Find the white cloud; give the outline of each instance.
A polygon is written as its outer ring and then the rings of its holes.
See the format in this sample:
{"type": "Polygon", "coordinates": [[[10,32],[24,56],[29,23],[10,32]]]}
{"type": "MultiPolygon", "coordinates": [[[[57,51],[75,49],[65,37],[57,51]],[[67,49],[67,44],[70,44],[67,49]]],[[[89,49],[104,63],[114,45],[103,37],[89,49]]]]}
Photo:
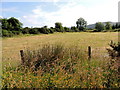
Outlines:
{"type": "Polygon", "coordinates": [[[3,18],[3,16],[0,16],[0,18],[3,18]]]}
{"type": "Polygon", "coordinates": [[[63,26],[67,26],[69,27],[75,25],[76,21],[79,17],[83,17],[88,23],[89,24],[91,24],[99,21],[103,22],[108,21],[116,21],[118,20],[117,16],[118,18],[118,1],[120,0],[101,0],[101,3],[99,0],[99,3],[95,2],[97,0],[92,0],[94,4],[91,6],[88,5],[88,6],[85,5],[87,3],[92,3],[91,2],[91,0],[70,0],[67,4],[63,5],[59,5],[59,0],[57,1],[55,0],[56,3],[55,3],[60,9],[58,11],[52,12],[43,11],[41,7],[40,6],[36,6],[36,8],[32,10],[32,14],[26,15],[21,18],[21,19],[26,25],[35,26],[42,26],[46,25],[50,27],[51,26],[55,27],[54,26],[55,21],[56,22],[60,22],[63,23],[63,26]],[[82,3],[80,2],[84,3],[84,4],[80,4],[82,3]]]}

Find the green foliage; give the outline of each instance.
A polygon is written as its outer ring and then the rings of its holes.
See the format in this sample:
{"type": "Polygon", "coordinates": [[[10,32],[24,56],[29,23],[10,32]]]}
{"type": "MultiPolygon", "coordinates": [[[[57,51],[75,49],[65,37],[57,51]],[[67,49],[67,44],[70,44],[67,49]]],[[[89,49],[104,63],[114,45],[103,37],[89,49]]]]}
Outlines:
{"type": "Polygon", "coordinates": [[[71,32],[71,31],[68,27],[64,27],[64,31],[67,32],[71,32]]]}
{"type": "Polygon", "coordinates": [[[107,88],[111,88],[112,87],[112,83],[114,83],[113,79],[114,81],[115,79],[117,84],[118,83],[120,79],[117,78],[119,78],[120,68],[120,42],[117,43],[117,44],[112,41],[111,41],[109,45],[111,48],[106,50],[108,51],[108,53],[111,58],[109,61],[107,71],[109,71],[109,74],[108,72],[106,79],[107,77],[107,83],[106,84],[107,88]],[[116,76],[117,77],[114,76],[115,74],[116,76]]]}
{"type": "Polygon", "coordinates": [[[119,28],[120,28],[120,24],[118,23],[115,24],[117,25],[110,26],[112,25],[108,22],[107,21],[105,26],[100,22],[96,23],[96,30],[91,30],[90,28],[90,31],[88,31],[86,27],[87,25],[87,21],[86,21],[82,18],[80,18],[76,21],[77,27],[73,26],[71,28],[65,27],[62,26],[62,23],[58,22],[55,23],[55,28],[51,27],[49,28],[46,26],[39,28],[35,27],[37,28],[31,28],[27,27],[23,28],[22,27],[23,24],[17,19],[13,17],[9,18],[5,18],[1,19],[3,18],[0,19],[2,30],[3,28],[3,34],[0,34],[4,37],[11,37],[15,35],[26,34],[38,34],[42,33],[44,34],[48,34],[56,32],[74,32],[85,31],[87,30],[88,32],[101,32],[99,31],[107,32],[105,31],[115,32],[120,31],[119,28]],[[103,29],[107,28],[106,29],[106,30],[103,29]],[[115,30],[112,30],[113,29],[115,30]]]}
{"type": "Polygon", "coordinates": [[[26,27],[22,29],[22,33],[25,34],[29,34],[30,30],[30,28],[28,27],[26,27]]]}
{"type": "Polygon", "coordinates": [[[8,22],[6,18],[3,18],[5,19],[2,19],[1,23],[2,21],[2,29],[8,29],[8,22]]]}
{"type": "Polygon", "coordinates": [[[112,29],[115,29],[115,25],[114,26],[113,24],[112,29]]]}
{"type": "Polygon", "coordinates": [[[19,35],[23,32],[19,31],[13,31],[11,32],[15,35],[19,35]]]}
{"type": "Polygon", "coordinates": [[[15,34],[13,34],[12,31],[10,31],[2,29],[2,36],[5,37],[11,37],[15,34]]]}
{"type": "Polygon", "coordinates": [[[62,23],[58,22],[55,23],[55,28],[57,32],[63,32],[64,31],[63,28],[62,23]]]}
{"type": "Polygon", "coordinates": [[[29,31],[30,34],[39,34],[38,29],[36,28],[31,28],[29,31]]]}
{"type": "Polygon", "coordinates": [[[39,32],[45,34],[49,34],[50,32],[50,30],[46,27],[48,26],[45,26],[41,28],[40,27],[39,32]]]}
{"type": "Polygon", "coordinates": [[[112,29],[119,29],[120,27],[120,23],[116,23],[116,24],[112,26],[112,29]]]}
{"type": "Polygon", "coordinates": [[[49,31],[50,33],[54,33],[55,29],[52,27],[50,27],[49,31]]]}
{"type": "Polygon", "coordinates": [[[95,28],[96,28],[98,32],[99,30],[99,32],[105,29],[104,23],[103,25],[101,22],[99,22],[95,24],[95,28]]]}
{"type": "Polygon", "coordinates": [[[112,28],[111,24],[109,23],[111,22],[106,22],[105,29],[107,30],[111,30],[112,28]]]}
{"type": "Polygon", "coordinates": [[[76,21],[77,27],[80,31],[84,31],[85,30],[87,25],[87,21],[86,21],[82,18],[80,18],[76,21]]]}
{"type": "Polygon", "coordinates": [[[22,28],[22,23],[17,19],[13,17],[12,17],[8,19],[4,18],[6,19],[2,19],[2,29],[11,30],[12,31],[13,30],[17,31],[20,30],[21,26],[22,28]]]}
{"type": "Polygon", "coordinates": [[[16,30],[16,31],[20,30],[21,26],[22,28],[22,23],[17,19],[13,17],[12,17],[7,20],[7,21],[9,25],[8,26],[9,28],[8,29],[12,30],[16,30]]]}
{"type": "Polygon", "coordinates": [[[5,37],[10,37],[14,35],[19,35],[21,32],[22,23],[17,19],[13,17],[12,17],[8,19],[5,19],[7,18],[1,19],[2,27],[3,31],[2,29],[2,36],[5,37]]]}
{"type": "Polygon", "coordinates": [[[107,49],[109,54],[112,58],[119,57],[120,57],[120,42],[117,43],[119,44],[117,44],[112,41],[111,40],[110,44],[109,44],[112,49],[107,49]]]}
{"type": "Polygon", "coordinates": [[[72,25],[71,30],[74,32],[79,32],[79,29],[77,27],[73,26],[72,25]]]}

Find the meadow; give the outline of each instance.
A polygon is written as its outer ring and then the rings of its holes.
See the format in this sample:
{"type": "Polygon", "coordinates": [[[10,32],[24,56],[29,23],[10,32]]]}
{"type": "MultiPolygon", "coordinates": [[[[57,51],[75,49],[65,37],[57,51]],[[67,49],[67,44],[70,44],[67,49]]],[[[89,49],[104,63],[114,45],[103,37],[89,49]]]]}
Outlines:
{"type": "Polygon", "coordinates": [[[26,36],[21,37],[17,36],[19,37],[5,38],[3,38],[2,43],[2,54],[3,66],[9,64],[9,63],[16,66],[16,65],[20,64],[21,59],[20,58],[20,50],[23,50],[27,48],[34,49],[45,44],[51,44],[60,43],[65,45],[66,46],[77,46],[82,49],[84,49],[84,51],[86,51],[88,46],[91,46],[93,51],[93,54],[101,54],[105,52],[106,52],[106,48],[110,46],[108,45],[111,40],[115,41],[116,43],[118,40],[118,34],[117,32],[113,32],[101,33],[102,32],[96,33],[90,33],[82,32],[80,33],[58,33],[46,35],[42,34],[43,35],[26,36]]]}
{"type": "MultiPolygon", "coordinates": [[[[113,68],[111,64],[109,64],[110,59],[108,54],[106,48],[110,48],[108,44],[112,39],[114,42],[118,42],[118,33],[116,32],[98,32],[94,33],[82,32],[77,32],[75,33],[63,33],[45,34],[29,36],[22,36],[7,38],[3,38],[2,43],[3,47],[2,48],[2,54],[3,74],[3,88],[7,87],[8,88],[60,88],[118,88],[119,86],[117,74],[115,77],[116,71],[114,66],[113,68]],[[37,50],[41,47],[45,47],[45,45],[61,45],[66,49],[61,49],[61,52],[66,53],[68,52],[68,54],[64,55],[63,54],[64,58],[57,58],[60,59],[59,64],[55,64],[54,63],[52,72],[48,72],[43,70],[38,70],[37,75],[30,70],[32,69],[28,69],[28,67],[23,68],[22,66],[18,66],[21,64],[20,50],[37,50]],[[87,57],[87,50],[88,46],[91,46],[92,50],[92,57],[90,62],[88,62],[87,57]]],[[[49,65],[48,67],[44,67],[46,68],[50,68],[49,65]]]]}

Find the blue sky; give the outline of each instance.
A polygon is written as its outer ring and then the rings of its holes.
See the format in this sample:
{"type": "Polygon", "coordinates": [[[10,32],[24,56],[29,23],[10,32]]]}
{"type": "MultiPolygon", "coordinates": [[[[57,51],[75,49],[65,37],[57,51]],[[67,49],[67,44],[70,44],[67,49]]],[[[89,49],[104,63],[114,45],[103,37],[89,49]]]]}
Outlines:
{"type": "Polygon", "coordinates": [[[3,17],[12,17],[10,16],[19,17],[25,15],[29,13],[32,13],[32,10],[37,7],[37,6],[41,8],[45,11],[48,12],[52,12],[57,10],[58,9],[60,8],[56,7],[55,8],[55,4],[54,6],[52,2],[3,2],[2,5],[3,17]]]}
{"type": "Polygon", "coordinates": [[[16,3],[15,0],[3,0],[2,4],[2,8],[0,8],[1,11],[2,9],[2,13],[1,17],[7,18],[11,17],[15,17],[19,19],[24,25],[25,28],[25,26],[34,27],[39,27],[47,25],[49,27],[53,26],[54,28],[54,23],[56,22],[60,22],[64,25],[62,26],[69,26],[67,27],[74,26],[78,18],[82,17],[90,24],[100,21],[101,22],[110,21],[117,22],[118,20],[118,1],[120,0],[66,0],[49,0],[45,1],[37,0],[16,0],[16,3]]]}

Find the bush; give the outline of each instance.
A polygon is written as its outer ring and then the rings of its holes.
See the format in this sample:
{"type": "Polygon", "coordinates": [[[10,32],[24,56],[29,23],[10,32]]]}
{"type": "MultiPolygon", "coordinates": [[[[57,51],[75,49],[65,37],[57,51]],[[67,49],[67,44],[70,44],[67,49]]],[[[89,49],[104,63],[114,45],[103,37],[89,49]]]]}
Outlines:
{"type": "Polygon", "coordinates": [[[29,34],[30,30],[30,28],[26,27],[21,30],[23,34],[29,34]]]}
{"type": "Polygon", "coordinates": [[[4,30],[3,28],[2,32],[2,36],[5,37],[12,37],[14,34],[13,35],[12,31],[4,30]]]}
{"type": "Polygon", "coordinates": [[[103,23],[99,22],[98,21],[95,25],[95,29],[98,31],[101,31],[105,29],[105,27],[103,23]]]}
{"type": "Polygon", "coordinates": [[[107,49],[109,54],[112,58],[119,57],[120,57],[120,42],[117,43],[119,44],[117,44],[112,41],[111,40],[110,44],[109,44],[112,49],[107,49]]]}
{"type": "Polygon", "coordinates": [[[68,27],[64,27],[64,31],[67,32],[71,32],[71,31],[68,27]]]}
{"type": "Polygon", "coordinates": [[[107,32],[107,30],[103,30],[102,32],[107,32]]]}
{"type": "Polygon", "coordinates": [[[39,32],[37,28],[31,28],[29,32],[31,34],[39,34],[39,32]]]}
{"type": "Polygon", "coordinates": [[[22,33],[19,31],[13,31],[11,32],[15,35],[20,35],[22,33]]]}
{"type": "MultiPolygon", "coordinates": [[[[69,58],[73,59],[73,63],[74,61],[73,57],[74,58],[81,58],[79,57],[83,54],[80,55],[80,50],[78,49],[77,51],[77,48],[71,49],[67,48],[69,49],[65,49],[62,45],[44,45],[43,47],[37,50],[29,51],[28,49],[25,53],[25,59],[24,66],[26,66],[30,68],[31,68],[31,67],[35,69],[33,70],[37,70],[40,69],[45,72],[48,71],[46,72],[51,72],[51,68],[52,69],[56,66],[54,65],[59,65],[61,61],[67,58],[67,59],[69,58]]],[[[66,67],[67,69],[65,70],[71,69],[71,67],[70,69],[71,65],[68,69],[66,65],[64,68],[66,67]]]]}
{"type": "Polygon", "coordinates": [[[79,32],[78,28],[74,26],[72,26],[71,29],[71,31],[75,32],[79,32]]]}
{"type": "Polygon", "coordinates": [[[98,30],[94,29],[90,30],[86,30],[86,32],[98,32],[98,30]]]}
{"type": "Polygon", "coordinates": [[[50,28],[49,31],[50,33],[54,33],[54,29],[50,28]]]}
{"type": "Polygon", "coordinates": [[[109,45],[110,45],[111,49],[107,49],[108,51],[108,53],[111,58],[110,58],[108,63],[107,66],[107,71],[109,72],[106,77],[107,79],[107,83],[106,84],[107,88],[113,87],[112,86],[114,82],[118,83],[119,82],[119,78],[118,80],[120,73],[120,42],[117,43],[119,44],[117,44],[112,41],[111,41],[109,45]]]}

